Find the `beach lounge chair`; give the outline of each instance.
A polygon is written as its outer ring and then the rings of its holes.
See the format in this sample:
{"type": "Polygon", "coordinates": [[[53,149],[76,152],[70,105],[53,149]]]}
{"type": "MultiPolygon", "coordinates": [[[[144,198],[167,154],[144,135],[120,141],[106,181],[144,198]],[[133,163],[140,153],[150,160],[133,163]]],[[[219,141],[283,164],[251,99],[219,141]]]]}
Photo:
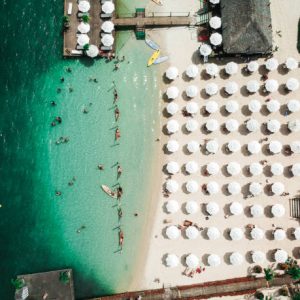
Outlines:
{"type": "Polygon", "coordinates": [[[83,53],[83,51],[81,50],[73,50],[70,52],[74,55],[82,55],[83,53]]]}
{"type": "Polygon", "coordinates": [[[67,11],[68,15],[70,15],[72,14],[72,7],[73,5],[70,1],[68,4],[68,13],[67,11]]]}
{"type": "Polygon", "coordinates": [[[88,11],[87,13],[78,12],[78,15],[77,13],[78,18],[81,18],[85,15],[89,16],[89,15],[88,11]]]}
{"type": "Polygon", "coordinates": [[[106,51],[108,51],[112,50],[112,46],[109,47],[105,46],[101,46],[101,50],[106,51]]]}
{"type": "Polygon", "coordinates": [[[84,48],[84,47],[78,44],[76,46],[77,51],[78,50],[83,50],[84,48]]]}
{"type": "Polygon", "coordinates": [[[101,14],[101,18],[111,18],[112,16],[112,14],[101,14]]]}

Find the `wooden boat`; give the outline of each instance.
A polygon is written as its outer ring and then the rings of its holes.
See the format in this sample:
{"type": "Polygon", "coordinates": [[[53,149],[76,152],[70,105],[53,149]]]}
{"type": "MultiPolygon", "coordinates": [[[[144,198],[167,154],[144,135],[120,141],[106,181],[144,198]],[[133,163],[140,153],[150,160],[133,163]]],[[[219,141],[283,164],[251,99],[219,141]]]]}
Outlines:
{"type": "Polygon", "coordinates": [[[169,57],[168,56],[164,56],[162,57],[158,57],[153,63],[154,65],[162,63],[168,60],[169,57]]]}
{"type": "Polygon", "coordinates": [[[111,197],[116,199],[117,197],[117,193],[113,192],[109,187],[105,185],[101,185],[102,190],[108,195],[111,197]]]}
{"type": "Polygon", "coordinates": [[[152,0],[155,4],[159,5],[163,5],[161,1],[162,0],[152,0]]]}
{"type": "Polygon", "coordinates": [[[160,50],[158,50],[154,52],[149,59],[147,65],[148,67],[152,65],[157,58],[158,58],[160,54],[160,50]]]}
{"type": "Polygon", "coordinates": [[[149,39],[145,39],[145,43],[151,48],[156,51],[158,51],[160,49],[158,45],[153,41],[149,39]]]}

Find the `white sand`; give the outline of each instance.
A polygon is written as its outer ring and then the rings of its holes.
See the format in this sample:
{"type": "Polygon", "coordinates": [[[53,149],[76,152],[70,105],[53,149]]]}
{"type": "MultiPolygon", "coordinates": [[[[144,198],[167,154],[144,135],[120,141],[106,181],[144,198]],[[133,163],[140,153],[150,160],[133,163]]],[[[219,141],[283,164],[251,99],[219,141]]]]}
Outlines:
{"type": "MultiPolygon", "coordinates": [[[[220,149],[216,155],[205,155],[200,152],[190,155],[186,155],[182,148],[190,141],[197,140],[201,145],[205,139],[216,138],[221,146],[232,139],[238,139],[243,146],[252,140],[258,140],[266,136],[260,131],[244,135],[237,132],[226,134],[219,131],[209,134],[204,134],[201,130],[188,134],[181,130],[177,133],[168,138],[161,130],[161,140],[158,146],[161,152],[161,163],[157,177],[160,184],[158,193],[153,195],[157,205],[155,215],[151,216],[154,224],[149,223],[151,231],[148,243],[145,244],[146,252],[144,272],[137,274],[137,280],[130,289],[146,289],[189,284],[243,276],[248,274],[249,267],[254,266],[248,258],[240,267],[233,266],[228,263],[228,255],[234,251],[238,251],[245,257],[250,250],[260,250],[268,254],[271,249],[282,248],[299,259],[299,243],[291,238],[278,242],[267,238],[261,241],[250,240],[245,236],[242,241],[230,241],[226,235],[226,229],[234,227],[241,227],[244,231],[247,224],[254,224],[270,233],[273,224],[282,227],[290,233],[292,227],[298,227],[298,222],[289,218],[289,199],[299,193],[299,178],[284,176],[273,177],[262,175],[252,177],[246,176],[244,172],[237,176],[228,177],[222,170],[217,176],[205,177],[200,171],[193,175],[186,175],[181,171],[177,174],[172,176],[180,185],[179,191],[168,198],[164,197],[162,193],[163,186],[168,176],[162,171],[165,164],[173,159],[183,166],[190,160],[195,160],[202,169],[208,162],[215,161],[222,167],[231,161],[238,161],[244,168],[252,162],[258,162],[264,159],[268,160],[268,165],[274,162],[280,162],[286,167],[293,163],[300,162],[300,155],[286,156],[279,154],[273,156],[261,154],[249,156],[242,151],[232,154],[226,154],[220,149]],[[270,183],[277,181],[283,182],[291,196],[269,196],[263,192],[261,196],[243,200],[242,194],[235,196],[229,196],[224,193],[223,186],[232,181],[238,181],[242,187],[253,181],[261,182],[265,187],[267,178],[270,183]],[[210,242],[203,231],[196,240],[189,240],[182,236],[175,240],[170,240],[164,237],[163,232],[166,226],[164,219],[170,219],[172,225],[182,224],[183,220],[187,219],[197,223],[202,227],[215,226],[221,231],[221,238],[210,242]],[[255,219],[245,215],[223,218],[227,211],[227,206],[233,201],[239,201],[245,209],[255,203],[261,204],[264,208],[276,203],[282,203],[286,209],[286,215],[282,218],[259,217],[255,219]],[[200,208],[199,212],[193,215],[186,215],[181,207],[180,211],[173,215],[169,215],[164,212],[164,203],[169,199],[175,199],[184,207],[185,202],[189,200],[195,200],[200,206],[212,200],[217,202],[221,208],[218,215],[205,220],[205,215],[200,208]],[[187,277],[182,274],[185,268],[182,263],[174,269],[164,267],[162,258],[168,253],[174,253],[183,261],[183,256],[192,252],[197,255],[201,262],[201,266],[206,266],[205,272],[192,278],[187,277]],[[190,179],[196,180],[201,185],[212,180],[217,181],[222,188],[216,196],[205,196],[201,190],[194,194],[187,194],[182,186],[190,179]],[[170,137],[180,142],[180,150],[173,155],[163,153],[163,147],[170,137]],[[207,267],[206,256],[213,253],[218,254],[221,258],[221,265],[215,268],[207,267]],[[154,282],[154,278],[160,278],[160,283],[154,282]]],[[[162,45],[162,53],[169,55],[170,59],[168,63],[161,66],[161,77],[168,66],[173,65],[179,69],[180,76],[172,83],[180,88],[180,95],[189,84],[197,85],[202,93],[207,82],[216,82],[221,88],[230,80],[236,81],[242,88],[250,79],[257,79],[261,84],[259,72],[249,76],[242,75],[241,69],[245,64],[239,63],[240,72],[229,79],[220,78],[205,80],[199,76],[195,79],[188,82],[181,77],[187,66],[193,62],[197,64],[201,74],[204,68],[199,58],[197,51],[199,44],[196,39],[196,33],[194,29],[179,28],[149,30],[150,37],[162,45]]],[[[297,30],[300,8],[300,2],[296,0],[272,1],[271,9],[273,22],[274,40],[279,49],[275,56],[282,63],[288,56],[292,56],[300,60],[296,47],[297,30]],[[274,34],[276,30],[281,30],[282,38],[274,34]]],[[[242,123],[250,117],[240,112],[250,99],[257,99],[263,103],[267,97],[257,93],[252,96],[244,96],[239,92],[235,95],[225,99],[220,93],[210,98],[218,102],[222,108],[228,100],[236,100],[241,107],[236,113],[226,116],[219,111],[211,116],[223,124],[227,118],[233,118],[242,123]]],[[[163,7],[155,7],[155,11],[196,11],[200,2],[192,0],[165,0],[163,7]]],[[[284,116],[279,112],[266,115],[259,113],[253,113],[252,117],[262,123],[270,119],[276,119],[284,124],[289,120],[300,119],[300,112],[284,116]]],[[[300,138],[300,133],[293,133],[286,135],[279,132],[269,136],[269,141],[278,140],[285,145],[300,138]]],[[[300,68],[283,75],[276,71],[270,72],[269,78],[277,79],[281,85],[290,77],[300,78],[300,68]]],[[[300,90],[283,96],[278,92],[272,94],[271,98],[279,100],[282,106],[290,99],[300,99],[300,90]]],[[[179,112],[173,117],[183,126],[188,119],[179,112]]],[[[185,96],[181,96],[175,101],[182,109],[188,103],[185,96]]],[[[204,117],[199,113],[193,118],[199,121],[200,127],[211,117],[204,117]]],[[[202,108],[208,100],[199,95],[194,100],[202,108]]],[[[171,119],[162,115],[162,127],[171,119]]],[[[170,84],[162,83],[162,95],[170,84]]],[[[161,100],[163,110],[168,103],[161,100]]],[[[223,70],[224,60],[218,63],[223,70]]],[[[149,4],[148,10],[153,8],[153,4],[149,4]]],[[[272,262],[267,259],[265,266],[272,262]]],[[[259,60],[259,65],[263,64],[264,60],[259,60]]],[[[263,145],[269,144],[264,141],[263,145]]]]}

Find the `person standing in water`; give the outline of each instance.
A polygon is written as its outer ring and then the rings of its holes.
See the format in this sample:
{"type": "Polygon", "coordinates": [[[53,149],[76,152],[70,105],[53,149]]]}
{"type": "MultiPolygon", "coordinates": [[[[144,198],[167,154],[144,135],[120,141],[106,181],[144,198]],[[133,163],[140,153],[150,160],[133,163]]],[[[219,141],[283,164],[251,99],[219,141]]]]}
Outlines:
{"type": "Polygon", "coordinates": [[[121,166],[119,165],[121,164],[118,164],[117,171],[117,177],[119,178],[121,175],[123,171],[121,166]]]}

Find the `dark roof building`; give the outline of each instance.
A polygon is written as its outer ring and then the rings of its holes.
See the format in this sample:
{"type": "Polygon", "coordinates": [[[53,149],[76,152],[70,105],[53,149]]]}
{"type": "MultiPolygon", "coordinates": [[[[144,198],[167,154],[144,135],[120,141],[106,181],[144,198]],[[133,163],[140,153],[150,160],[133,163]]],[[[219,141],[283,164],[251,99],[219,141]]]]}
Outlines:
{"type": "Polygon", "coordinates": [[[268,52],[272,49],[272,38],[271,17],[269,2],[269,0],[222,0],[221,3],[222,30],[223,40],[223,51],[228,54],[256,54],[268,52]]]}

